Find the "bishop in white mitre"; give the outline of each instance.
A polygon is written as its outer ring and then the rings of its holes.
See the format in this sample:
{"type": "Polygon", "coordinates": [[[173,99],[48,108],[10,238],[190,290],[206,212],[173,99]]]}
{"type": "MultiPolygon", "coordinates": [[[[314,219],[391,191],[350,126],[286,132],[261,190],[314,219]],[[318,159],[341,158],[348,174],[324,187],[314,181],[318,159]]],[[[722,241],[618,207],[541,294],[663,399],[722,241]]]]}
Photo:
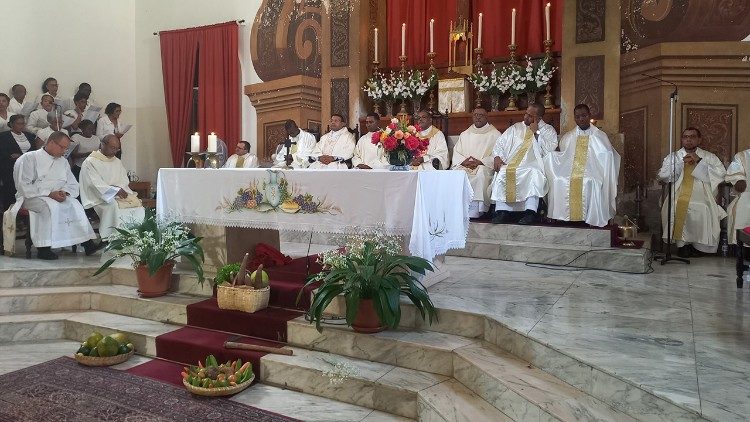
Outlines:
{"type": "Polygon", "coordinates": [[[345,161],[353,158],[356,142],[354,135],[347,129],[344,117],[338,114],[333,114],[330,120],[330,132],[322,136],[320,142],[318,142],[310,155],[311,162],[309,169],[348,169],[345,161]]]}
{"type": "Polygon", "coordinates": [[[733,185],[737,196],[730,204],[727,210],[728,218],[727,222],[728,238],[730,244],[737,244],[736,230],[745,228],[750,226],[750,194],[746,193],[748,176],[750,172],[750,149],[737,153],[728,168],[725,177],[725,181],[733,185]]]}
{"type": "Polygon", "coordinates": [[[235,154],[232,154],[227,160],[223,167],[224,168],[259,168],[259,163],[257,157],[253,154],[250,153],[250,144],[246,141],[239,141],[236,146],[235,154]]]}
{"type": "Polygon", "coordinates": [[[113,134],[108,134],[101,140],[99,150],[93,151],[83,162],[80,174],[80,192],[82,205],[86,209],[93,208],[100,218],[99,233],[102,239],[107,239],[113,234],[116,227],[120,227],[124,223],[142,221],[145,215],[145,211],[137,194],[130,189],[127,171],[120,160],[116,157],[116,153],[120,151],[120,139],[113,134]]]}
{"type": "Polygon", "coordinates": [[[676,181],[673,193],[671,227],[667,224],[669,200],[665,200],[662,206],[662,223],[664,240],[671,231],[672,239],[678,246],[678,257],[700,256],[706,253],[716,253],[720,234],[720,220],[726,216],[726,212],[717,204],[716,199],[719,184],[724,181],[726,170],[717,156],[700,148],[701,134],[697,128],[690,127],[682,131],[681,140],[682,148],[668,155],[664,160],[658,174],[659,179],[666,182],[673,182],[673,167],[676,181]]]}
{"type": "Polygon", "coordinates": [[[365,119],[365,125],[368,132],[360,138],[357,142],[352,160],[353,167],[360,169],[382,169],[389,168],[390,165],[381,144],[376,145],[372,143],[372,138],[375,133],[379,132],[380,128],[379,126],[380,118],[379,114],[375,113],[369,113],[365,119]]]}
{"type": "Polygon", "coordinates": [[[411,164],[412,170],[436,170],[433,162],[436,158],[438,162],[438,169],[448,169],[450,166],[449,153],[445,136],[442,131],[433,126],[433,119],[431,113],[425,110],[417,112],[417,123],[423,130],[417,134],[422,139],[429,139],[429,144],[427,150],[422,156],[414,157],[411,164]]]}
{"type": "Polygon", "coordinates": [[[82,206],[75,198],[79,195],[79,185],[72,173],[67,159],[63,158],[64,152],[69,148],[71,141],[68,136],[60,132],[56,132],[50,135],[44,148],[21,155],[14,165],[14,179],[17,191],[16,202],[12,208],[14,217],[21,206],[29,210],[31,240],[36,247],[39,259],[57,259],[57,255],[50,249],[80,244],[84,246],[87,255],[90,255],[102,246],[92,242],[96,237],[82,206]]]}
{"type": "Polygon", "coordinates": [[[582,103],[574,108],[574,119],[577,126],[562,137],[559,144],[560,152],[552,152],[545,157],[546,173],[549,185],[548,204],[548,218],[566,221],[584,221],[589,225],[603,227],[615,216],[617,186],[621,157],[613,148],[606,134],[591,123],[591,115],[589,107],[582,103]]]}
{"type": "Polygon", "coordinates": [[[557,134],[554,128],[542,120],[544,113],[544,107],[537,103],[532,103],[528,107],[523,121],[512,125],[498,138],[493,149],[495,176],[491,184],[491,200],[495,202],[496,212],[492,222],[496,224],[510,222],[513,212],[524,212],[518,224],[532,224],[538,220],[537,210],[540,198],[546,196],[548,189],[547,181],[544,171],[543,159],[545,155],[555,150],[557,146],[557,134]]]}
{"type": "Polygon", "coordinates": [[[287,138],[279,143],[276,153],[271,156],[274,161],[273,167],[280,168],[284,167],[301,168],[306,168],[310,166],[309,158],[317,142],[314,135],[299,128],[294,120],[286,120],[284,127],[287,138]],[[287,143],[289,148],[287,155],[287,143]]]}
{"type": "Polygon", "coordinates": [[[453,151],[453,164],[452,169],[466,172],[474,192],[473,200],[470,205],[469,212],[469,218],[477,218],[490,209],[490,195],[488,191],[494,172],[494,158],[493,149],[496,141],[501,134],[493,125],[488,123],[487,112],[484,108],[478,107],[472,112],[473,125],[461,133],[453,151]]]}

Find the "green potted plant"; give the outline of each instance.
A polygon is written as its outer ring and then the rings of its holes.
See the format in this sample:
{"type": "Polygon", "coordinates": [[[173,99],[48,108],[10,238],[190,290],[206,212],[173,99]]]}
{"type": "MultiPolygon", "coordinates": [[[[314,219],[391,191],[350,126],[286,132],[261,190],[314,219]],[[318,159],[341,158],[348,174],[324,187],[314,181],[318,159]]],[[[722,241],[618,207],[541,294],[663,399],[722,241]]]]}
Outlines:
{"type": "Polygon", "coordinates": [[[204,258],[203,250],[200,244],[201,238],[193,236],[187,227],[179,222],[157,219],[153,210],[147,208],[144,220],[128,222],[116,230],[110,238],[105,252],[111,251],[115,254],[101,266],[94,275],[100,274],[118,259],[127,256],[132,258],[137,277],[139,288],[138,292],[141,297],[154,297],[166,294],[170,286],[172,272],[176,258],[183,257],[191,264],[196,273],[201,284],[205,281],[202,265],[204,258]]]}
{"type": "MultiPolygon", "coordinates": [[[[409,298],[422,317],[431,324],[433,319],[437,320],[437,313],[426,289],[419,280],[418,276],[433,268],[430,262],[422,258],[400,254],[402,249],[399,237],[386,235],[379,229],[370,232],[349,236],[344,247],[323,253],[319,260],[324,268],[322,272],[310,277],[305,286],[320,283],[314,294],[309,313],[319,332],[322,330],[320,325],[324,311],[337,296],[343,295],[346,303],[346,321],[355,331],[369,333],[381,331],[387,328],[398,328],[401,316],[400,300],[402,296],[409,298]]],[[[304,288],[297,299],[303,294],[304,288]]]]}

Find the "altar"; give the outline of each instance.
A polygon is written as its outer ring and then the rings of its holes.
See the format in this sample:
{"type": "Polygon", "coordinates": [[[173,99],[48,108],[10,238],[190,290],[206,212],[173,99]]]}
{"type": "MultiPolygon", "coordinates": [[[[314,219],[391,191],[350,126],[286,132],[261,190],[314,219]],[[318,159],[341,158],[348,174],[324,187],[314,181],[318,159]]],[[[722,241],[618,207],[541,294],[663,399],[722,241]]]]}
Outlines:
{"type": "MultiPolygon", "coordinates": [[[[451,249],[465,248],[469,222],[468,207],[474,193],[466,175],[463,171],[398,172],[383,170],[294,170],[268,169],[224,169],[220,170],[163,168],[159,171],[157,185],[157,216],[191,224],[225,227],[226,262],[236,262],[260,240],[279,248],[278,230],[343,234],[380,227],[388,234],[404,236],[407,253],[427,259],[438,267],[436,273],[441,273],[439,257],[451,249]]],[[[448,276],[444,273],[442,277],[429,277],[432,284],[448,276]]]]}

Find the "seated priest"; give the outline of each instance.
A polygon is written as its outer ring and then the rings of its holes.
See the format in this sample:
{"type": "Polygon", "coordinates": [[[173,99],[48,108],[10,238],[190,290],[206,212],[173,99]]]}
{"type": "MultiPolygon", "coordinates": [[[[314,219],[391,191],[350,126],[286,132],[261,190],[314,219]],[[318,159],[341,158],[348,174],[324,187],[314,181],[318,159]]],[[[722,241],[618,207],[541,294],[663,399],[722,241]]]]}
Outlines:
{"type": "Polygon", "coordinates": [[[23,154],[16,162],[14,169],[14,179],[17,193],[12,215],[14,221],[18,210],[22,206],[30,211],[30,233],[32,241],[38,250],[38,259],[53,260],[59,258],[51,249],[80,244],[84,247],[86,255],[91,255],[104,245],[92,242],[96,237],[82,206],[75,198],[79,195],[79,185],[72,174],[69,163],[62,155],[69,148],[71,141],[67,135],[61,132],[53,132],[43,148],[23,154]]]}
{"type": "Polygon", "coordinates": [[[717,156],[700,148],[701,134],[697,128],[687,127],[681,134],[682,148],[668,155],[664,160],[658,174],[659,179],[666,182],[673,182],[673,170],[676,181],[673,191],[671,227],[668,226],[667,217],[669,202],[668,196],[662,206],[662,216],[663,238],[667,239],[668,230],[672,230],[672,241],[678,245],[678,256],[685,258],[702,256],[706,253],[715,253],[719,242],[720,230],[720,220],[726,216],[726,212],[717,204],[716,199],[719,184],[724,181],[726,170],[717,156]]]}
{"type": "Polygon", "coordinates": [[[299,128],[294,120],[286,120],[284,127],[287,137],[280,141],[275,154],[271,155],[274,162],[274,167],[280,168],[281,167],[306,168],[310,165],[309,157],[315,147],[317,141],[314,135],[306,131],[299,128]]]}
{"type": "Polygon", "coordinates": [[[27,127],[28,131],[35,134],[40,130],[49,126],[48,117],[47,118],[48,113],[54,111],[54,97],[48,94],[46,94],[41,97],[40,108],[32,112],[29,117],[27,123],[27,127]]]}
{"type": "Polygon", "coordinates": [[[83,162],[80,173],[80,193],[82,205],[86,209],[94,208],[100,220],[99,233],[102,239],[107,240],[114,231],[115,227],[121,226],[123,222],[142,221],[145,215],[145,211],[139,198],[129,187],[129,180],[127,172],[120,159],[115,156],[120,149],[120,140],[115,134],[108,134],[100,143],[99,149],[92,152],[83,162]]]}
{"type": "Polygon", "coordinates": [[[557,148],[557,134],[554,128],[542,120],[545,109],[540,103],[532,103],[528,107],[523,120],[511,126],[497,140],[494,147],[494,167],[496,174],[491,184],[491,199],[495,202],[496,210],[492,222],[496,224],[511,222],[514,213],[523,213],[518,224],[532,224],[538,221],[538,213],[539,199],[546,195],[548,188],[544,170],[543,157],[557,148]]]}
{"type": "Polygon", "coordinates": [[[494,158],[493,151],[494,144],[501,134],[493,125],[488,123],[487,112],[483,107],[476,107],[472,114],[473,125],[461,133],[453,151],[453,164],[452,169],[465,171],[473,188],[474,196],[469,208],[469,218],[477,218],[488,211],[490,206],[490,197],[488,189],[494,173],[493,162],[494,158]]]}
{"type": "Polygon", "coordinates": [[[310,154],[310,169],[348,169],[346,161],[353,158],[356,141],[354,135],[350,132],[342,115],[338,114],[332,114],[329,125],[330,132],[322,136],[321,139],[310,154]]]}
{"type": "Polygon", "coordinates": [[[223,167],[224,168],[255,168],[259,167],[259,163],[257,157],[253,154],[250,153],[250,144],[246,141],[239,141],[236,146],[235,153],[229,157],[223,167]]]}
{"type": "Polygon", "coordinates": [[[447,143],[444,133],[440,130],[433,126],[433,119],[431,113],[425,110],[421,110],[416,115],[416,122],[422,130],[418,135],[421,139],[429,139],[429,145],[425,154],[413,158],[411,165],[411,170],[425,170],[448,169],[450,166],[447,143]]]}
{"type": "Polygon", "coordinates": [[[562,137],[559,144],[560,152],[552,152],[545,157],[546,173],[549,185],[548,204],[548,218],[566,221],[585,221],[590,226],[605,227],[616,212],[616,201],[617,187],[620,164],[620,156],[613,148],[606,134],[591,123],[591,115],[589,107],[583,103],[574,107],[574,119],[577,126],[562,137]]]}
{"type": "Polygon", "coordinates": [[[745,228],[750,226],[750,194],[746,193],[748,176],[750,172],[750,149],[749,149],[736,154],[728,169],[725,178],[726,182],[732,184],[737,195],[735,199],[731,202],[727,210],[728,217],[727,226],[729,244],[737,244],[736,234],[736,230],[745,228]]]}
{"type": "Polygon", "coordinates": [[[36,150],[38,146],[35,142],[36,136],[29,132],[25,131],[25,118],[20,113],[9,117],[9,123],[10,131],[0,133],[0,211],[4,211],[14,203],[16,193],[15,184],[13,178],[13,168],[16,161],[21,155],[31,150],[36,150]]]}
{"type": "Polygon", "coordinates": [[[384,150],[380,144],[376,145],[372,143],[372,137],[375,133],[380,131],[379,122],[380,124],[380,115],[377,113],[369,113],[365,119],[365,125],[368,132],[358,140],[354,151],[354,155],[352,161],[353,167],[360,169],[382,169],[389,168],[390,164],[384,150]]]}

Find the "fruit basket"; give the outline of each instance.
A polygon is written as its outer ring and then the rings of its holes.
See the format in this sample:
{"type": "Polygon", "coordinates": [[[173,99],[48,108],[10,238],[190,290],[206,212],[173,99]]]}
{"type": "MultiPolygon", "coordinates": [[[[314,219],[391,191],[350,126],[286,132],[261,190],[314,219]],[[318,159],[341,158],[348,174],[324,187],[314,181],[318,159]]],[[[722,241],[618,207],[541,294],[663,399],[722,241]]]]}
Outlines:
{"type": "Polygon", "coordinates": [[[219,364],[213,355],[209,355],[205,360],[205,364],[199,361],[197,366],[185,367],[182,373],[183,384],[189,392],[197,395],[213,397],[230,395],[235,394],[245,389],[252,383],[255,378],[250,361],[243,364],[240,359],[233,361],[228,361],[224,364],[219,364]]]}
{"type": "Polygon", "coordinates": [[[123,354],[107,357],[99,357],[87,356],[80,354],[76,354],[75,358],[78,363],[88,366],[109,366],[119,364],[124,362],[128,360],[134,353],[132,349],[129,353],[123,354]]]}
{"type": "Polygon", "coordinates": [[[128,360],[134,353],[134,347],[125,334],[119,332],[104,336],[100,333],[95,331],[88,336],[81,345],[74,357],[78,363],[88,366],[109,366],[119,364],[128,360]]]}
{"type": "Polygon", "coordinates": [[[240,392],[249,386],[255,378],[254,374],[247,380],[234,386],[224,387],[205,388],[193,386],[183,379],[183,384],[187,390],[194,394],[203,396],[214,397],[232,395],[240,392]]]}
{"type": "Polygon", "coordinates": [[[268,280],[268,276],[261,264],[246,280],[250,280],[249,285],[245,285],[246,277],[239,276],[247,271],[242,272],[246,266],[247,255],[237,275],[232,279],[232,283],[225,282],[217,285],[217,304],[220,309],[231,310],[237,310],[249,313],[253,313],[267,307],[270,299],[270,288],[268,280]]]}

